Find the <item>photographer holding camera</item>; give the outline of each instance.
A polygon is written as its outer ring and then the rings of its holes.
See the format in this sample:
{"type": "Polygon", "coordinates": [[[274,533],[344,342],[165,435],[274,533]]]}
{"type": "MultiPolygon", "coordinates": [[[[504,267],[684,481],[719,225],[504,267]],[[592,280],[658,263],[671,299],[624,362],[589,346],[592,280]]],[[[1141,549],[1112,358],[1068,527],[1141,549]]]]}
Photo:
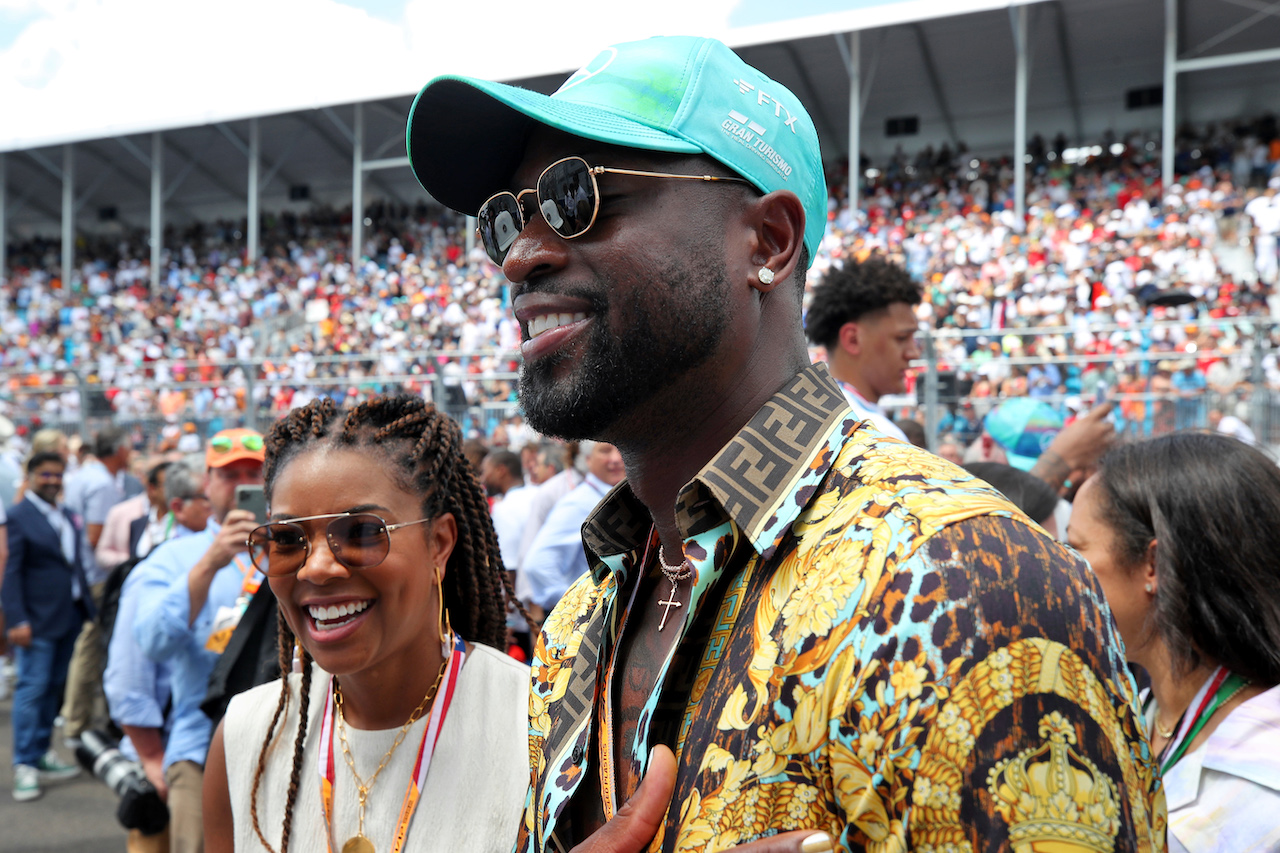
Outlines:
{"type": "MultiPolygon", "coordinates": [[[[109,638],[108,659],[104,677],[104,690],[112,719],[129,738],[120,747],[127,757],[136,757],[139,766],[162,802],[167,796],[164,767],[171,674],[169,663],[153,661],[144,654],[130,627],[137,621],[139,609],[139,573],[131,570],[123,584],[114,621],[119,630],[103,625],[109,638]]],[[[165,482],[166,512],[155,547],[201,532],[207,527],[211,510],[209,499],[204,493],[204,475],[184,463],[170,466],[165,482]]],[[[128,853],[168,853],[169,839],[164,826],[149,834],[124,819],[126,804],[121,804],[121,821],[130,831],[127,847],[128,853]]],[[[96,773],[98,759],[91,752],[89,762],[78,752],[80,761],[96,773]]]]}
{"type": "Polygon", "coordinates": [[[127,585],[137,590],[137,621],[132,625],[134,638],[147,657],[170,666],[172,701],[169,736],[164,751],[164,781],[167,786],[172,853],[199,853],[204,842],[201,809],[203,769],[212,733],[211,721],[201,709],[211,672],[260,580],[243,548],[249,532],[258,524],[251,512],[234,508],[236,485],[258,485],[262,483],[263,437],[247,428],[221,431],[211,439],[205,456],[208,467],[203,490],[213,515],[204,531],[165,543],[134,570],[127,585]]]}

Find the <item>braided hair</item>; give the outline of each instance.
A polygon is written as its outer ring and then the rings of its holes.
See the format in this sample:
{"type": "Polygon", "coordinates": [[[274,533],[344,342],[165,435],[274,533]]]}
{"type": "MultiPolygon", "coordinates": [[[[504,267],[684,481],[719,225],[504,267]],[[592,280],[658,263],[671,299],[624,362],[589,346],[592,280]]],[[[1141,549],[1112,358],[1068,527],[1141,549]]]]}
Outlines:
{"type": "MultiPolygon", "coordinates": [[[[529,619],[502,564],[495,532],[482,487],[473,467],[464,454],[461,432],[456,423],[419,397],[404,395],[370,399],[344,412],[326,397],[294,410],[274,425],[266,440],[264,475],[268,503],[279,475],[300,453],[321,446],[369,450],[383,456],[388,463],[385,470],[404,490],[421,495],[423,517],[433,518],[451,512],[459,532],[441,585],[453,629],[465,639],[501,648],[505,638],[506,604],[511,602],[529,619]]],[[[269,753],[279,733],[276,729],[290,702],[289,679],[296,645],[300,650],[302,668],[298,732],[296,736],[279,853],[287,851],[296,796],[301,777],[313,660],[297,641],[280,610],[278,622],[281,678],[281,695],[259,753],[251,796],[251,815],[255,834],[267,850],[276,853],[261,831],[256,798],[269,753]]]]}

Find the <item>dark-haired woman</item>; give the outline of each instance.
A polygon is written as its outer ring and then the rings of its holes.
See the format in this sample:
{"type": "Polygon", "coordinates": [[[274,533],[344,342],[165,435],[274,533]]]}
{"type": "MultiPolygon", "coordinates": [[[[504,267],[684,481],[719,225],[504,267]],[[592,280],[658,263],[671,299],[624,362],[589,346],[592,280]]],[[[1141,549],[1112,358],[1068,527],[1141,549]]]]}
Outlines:
{"type": "Polygon", "coordinates": [[[1280,587],[1276,566],[1280,555],[1280,469],[1259,450],[1222,435],[1183,433],[1120,447],[1104,456],[1099,471],[1079,490],[1068,528],[1068,540],[1089,561],[1102,584],[1130,658],[1148,672],[1152,686],[1144,707],[1149,736],[1162,768],[1169,819],[1169,851],[1280,852],[1280,686],[1280,587]]]}
{"type": "Polygon", "coordinates": [[[343,413],[326,399],[294,411],[271,431],[267,444],[265,478],[271,521],[251,533],[248,550],[279,600],[282,680],[235,697],[211,747],[205,786],[206,847],[210,852],[255,850],[359,853],[440,850],[509,853],[527,791],[528,669],[495,650],[504,640],[507,585],[486,503],[453,422],[416,397],[377,398],[343,413]],[[293,675],[296,640],[301,671],[293,675]]]}

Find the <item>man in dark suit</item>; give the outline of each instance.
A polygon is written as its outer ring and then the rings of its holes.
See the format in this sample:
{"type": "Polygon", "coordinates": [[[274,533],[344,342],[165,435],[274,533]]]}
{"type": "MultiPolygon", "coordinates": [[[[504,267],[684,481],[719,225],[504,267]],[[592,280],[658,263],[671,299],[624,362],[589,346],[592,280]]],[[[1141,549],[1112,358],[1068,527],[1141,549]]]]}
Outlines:
{"type": "Polygon", "coordinates": [[[30,486],[26,497],[10,510],[8,529],[9,552],[0,599],[8,627],[7,638],[17,651],[18,677],[13,699],[12,722],[14,737],[14,798],[21,802],[41,796],[40,782],[69,778],[79,772],[75,766],[61,762],[50,748],[52,727],[61,702],[71,655],[83,622],[95,615],[84,565],[87,547],[82,522],[57,503],[66,462],[57,453],[37,453],[26,464],[30,486]]]}

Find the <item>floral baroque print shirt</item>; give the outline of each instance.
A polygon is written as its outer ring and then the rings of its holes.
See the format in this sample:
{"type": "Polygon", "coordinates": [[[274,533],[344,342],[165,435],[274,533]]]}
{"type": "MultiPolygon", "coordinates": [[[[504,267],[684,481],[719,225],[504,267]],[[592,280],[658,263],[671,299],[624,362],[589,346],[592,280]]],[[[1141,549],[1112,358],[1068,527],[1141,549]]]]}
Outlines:
{"type": "Polygon", "coordinates": [[[611,492],[582,527],[591,572],[578,580],[547,619],[535,650],[530,708],[531,787],[516,851],[566,850],[581,839],[568,804],[591,773],[606,817],[615,812],[613,754],[628,757],[637,776],[644,771],[650,746],[663,741],[677,750],[678,779],[667,820],[650,847],[654,851],[721,850],[796,828],[826,830],[845,851],[952,853],[976,851],[1164,851],[1165,801],[1112,617],[1088,566],[1036,526],[994,489],[934,455],[886,437],[856,419],[823,364],[800,371],[680,493],[676,516],[696,575],[680,638],[643,707],[634,741],[614,753],[609,667],[652,534],[650,516],[624,483],[611,492]]]}

